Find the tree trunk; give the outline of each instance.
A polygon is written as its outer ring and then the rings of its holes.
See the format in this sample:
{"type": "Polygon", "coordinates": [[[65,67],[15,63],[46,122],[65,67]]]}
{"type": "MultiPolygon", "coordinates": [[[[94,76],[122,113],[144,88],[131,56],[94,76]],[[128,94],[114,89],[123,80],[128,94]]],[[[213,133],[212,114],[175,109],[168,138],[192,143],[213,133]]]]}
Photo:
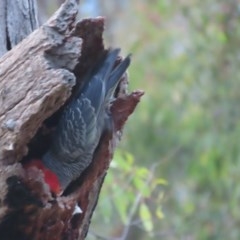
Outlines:
{"type": "Polygon", "coordinates": [[[127,76],[124,76],[118,92],[118,96],[114,102],[111,109],[114,118],[115,132],[111,134],[106,134],[102,137],[91,164],[88,168],[65,192],[63,196],[53,197],[43,179],[42,172],[36,169],[24,170],[21,162],[34,156],[41,156],[47,149],[51,131],[56,125],[60,114],[66,102],[80,86],[83,76],[95,63],[105,50],[102,37],[104,22],[104,18],[86,19],[76,23],[78,5],[76,0],[67,0],[49,21],[38,29],[35,0],[1,0],[0,5],[0,54],[4,55],[0,59],[0,100],[1,106],[0,115],[0,240],[30,239],[39,240],[84,239],[87,233],[91,217],[97,202],[99,193],[122,128],[129,115],[133,112],[143,93],[139,90],[127,95],[126,90],[127,76]],[[73,214],[76,206],[80,206],[83,212],[79,214],[73,214]]]}

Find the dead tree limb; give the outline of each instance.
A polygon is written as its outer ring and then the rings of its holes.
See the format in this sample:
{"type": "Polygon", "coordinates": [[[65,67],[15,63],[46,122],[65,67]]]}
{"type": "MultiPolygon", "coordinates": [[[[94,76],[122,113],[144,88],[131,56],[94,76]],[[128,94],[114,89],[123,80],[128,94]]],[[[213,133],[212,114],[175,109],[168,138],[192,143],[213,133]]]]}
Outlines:
{"type": "Polygon", "coordinates": [[[0,5],[0,56],[1,56],[22,40],[34,30],[38,27],[37,13],[37,9],[36,2],[32,0],[1,0],[0,5]]]}
{"type": "MultiPolygon", "coordinates": [[[[111,135],[104,135],[101,139],[92,163],[88,168],[66,191],[63,196],[57,197],[52,196],[43,179],[41,171],[33,169],[27,171],[23,169],[21,163],[24,159],[43,154],[48,147],[47,143],[50,137],[51,128],[55,127],[62,109],[67,100],[80,87],[83,76],[94,64],[105,50],[102,37],[104,22],[104,18],[86,19],[76,23],[77,7],[77,1],[67,0],[50,20],[21,41],[21,37],[17,39],[9,33],[5,38],[5,44],[6,48],[1,50],[2,54],[7,48],[6,41],[10,41],[11,50],[6,53],[0,60],[0,165],[0,232],[1,240],[21,239],[28,240],[32,239],[37,240],[84,239],[87,233],[91,217],[97,202],[99,193],[117,142],[119,141],[123,126],[129,115],[133,112],[143,93],[142,91],[136,91],[127,95],[126,88],[127,76],[124,76],[111,110],[114,118],[115,132],[111,135]],[[73,215],[76,204],[80,205],[84,213],[73,215]]],[[[28,20],[32,30],[38,25],[31,16],[28,20]]],[[[35,4],[30,4],[34,10],[35,4]]],[[[0,13],[0,22],[3,20],[0,13]]],[[[4,42],[4,38],[0,40],[4,42]]]]}

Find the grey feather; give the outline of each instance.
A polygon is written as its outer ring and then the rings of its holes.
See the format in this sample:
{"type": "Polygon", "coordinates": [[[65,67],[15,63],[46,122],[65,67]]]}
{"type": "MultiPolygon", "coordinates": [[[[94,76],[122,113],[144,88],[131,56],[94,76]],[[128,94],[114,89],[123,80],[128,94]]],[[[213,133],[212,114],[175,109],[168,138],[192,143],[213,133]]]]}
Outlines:
{"type": "Polygon", "coordinates": [[[72,100],[63,112],[56,130],[52,138],[52,142],[48,152],[43,157],[43,161],[45,165],[58,176],[62,187],[64,189],[74,180],[79,177],[84,170],[88,167],[92,160],[94,152],[99,142],[101,135],[109,123],[109,104],[112,98],[122,76],[130,64],[130,56],[126,57],[118,66],[114,68],[114,65],[120,50],[116,49],[108,52],[108,53],[98,70],[89,75],[77,97],[72,100]]]}

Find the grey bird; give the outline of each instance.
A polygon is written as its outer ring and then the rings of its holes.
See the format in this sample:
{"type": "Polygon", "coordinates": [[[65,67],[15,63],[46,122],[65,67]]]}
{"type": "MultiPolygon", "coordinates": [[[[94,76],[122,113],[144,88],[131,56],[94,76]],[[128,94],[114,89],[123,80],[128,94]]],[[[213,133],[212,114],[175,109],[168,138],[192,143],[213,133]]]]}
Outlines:
{"type": "Polygon", "coordinates": [[[42,159],[44,166],[57,176],[60,185],[61,191],[65,190],[68,185],[74,180],[79,177],[92,161],[94,153],[99,143],[101,136],[105,130],[111,130],[113,124],[110,109],[111,103],[114,98],[114,94],[121,78],[130,64],[130,56],[128,56],[115,67],[115,65],[120,49],[108,50],[105,57],[95,70],[86,75],[82,88],[79,92],[64,109],[55,132],[52,137],[51,144],[49,149],[42,159]]]}

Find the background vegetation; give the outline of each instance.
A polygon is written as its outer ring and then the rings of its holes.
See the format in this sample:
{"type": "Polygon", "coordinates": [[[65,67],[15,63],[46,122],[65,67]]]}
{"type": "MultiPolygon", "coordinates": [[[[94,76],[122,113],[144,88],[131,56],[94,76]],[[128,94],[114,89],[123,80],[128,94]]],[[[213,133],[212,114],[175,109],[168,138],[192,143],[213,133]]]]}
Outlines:
{"type": "Polygon", "coordinates": [[[240,196],[240,150],[239,146],[240,126],[240,71],[240,5],[238,0],[150,0],[119,1],[115,0],[85,1],[81,3],[81,16],[91,16],[102,15],[107,16],[106,41],[109,46],[121,46],[124,53],[133,52],[132,64],[129,70],[131,89],[140,88],[146,92],[139,107],[126,126],[123,138],[108,175],[92,223],[88,239],[144,239],[193,240],[197,239],[240,240],[240,214],[239,210],[240,196]]]}

